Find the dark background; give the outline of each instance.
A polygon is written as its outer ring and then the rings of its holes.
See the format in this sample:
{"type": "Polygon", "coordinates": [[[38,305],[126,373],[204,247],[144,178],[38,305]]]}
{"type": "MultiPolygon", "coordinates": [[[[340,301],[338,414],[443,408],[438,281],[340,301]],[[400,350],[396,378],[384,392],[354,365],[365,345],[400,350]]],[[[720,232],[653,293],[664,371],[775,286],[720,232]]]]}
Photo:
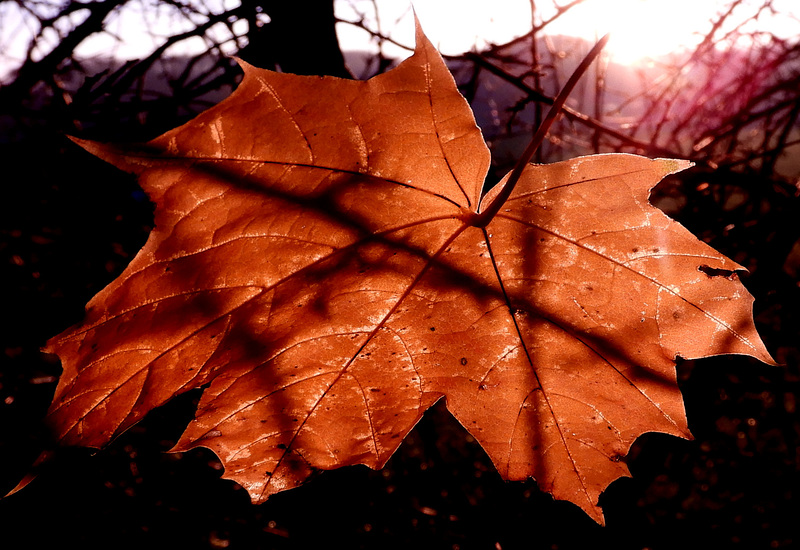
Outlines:
{"type": "MultiPolygon", "coordinates": [[[[680,363],[678,371],[694,442],[651,433],[637,440],[627,460],[634,478],[615,481],[601,498],[608,526],[600,528],[576,507],[539,492],[534,482],[504,482],[476,442],[438,404],[418,425],[383,471],[354,467],[322,473],[303,487],[274,496],[265,505],[252,506],[244,489],[220,479],[221,465],[209,451],[167,454],[191,416],[199,394],[190,392],[157,411],[102,450],[65,449],[22,491],[0,501],[1,548],[99,547],[136,548],[294,548],[318,545],[363,548],[789,548],[800,547],[798,480],[800,324],[800,216],[794,143],[797,138],[798,44],[774,41],[755,54],[729,51],[725,62],[699,47],[686,63],[725,66],[726,86],[714,84],[719,75],[640,95],[637,125],[619,135],[592,105],[612,94],[595,80],[579,99],[578,109],[591,114],[587,124],[566,116],[541,154],[547,161],[581,152],[620,150],[693,159],[697,167],[660,185],[652,199],[701,238],[751,270],[742,280],[756,298],[754,315],[762,338],[781,366],[773,368],[738,355],[680,363]],[[686,89],[717,89],[716,101],[689,101],[686,89]],[[683,110],[658,111],[665,101],[683,110]],[[710,145],[694,150],[701,137],[709,137],[710,145]],[[753,74],[770,75],[754,83],[753,74]]],[[[42,421],[61,370],[57,358],[39,353],[46,340],[82,318],[83,304],[121,272],[145,241],[152,224],[152,207],[132,179],[72,145],[65,134],[109,140],[147,139],[183,121],[230,92],[239,74],[233,63],[212,48],[193,62],[203,70],[182,73],[188,62],[156,56],[125,65],[109,60],[79,61],[72,56],[75,40],[101,30],[114,2],[87,4],[95,25],[74,36],[65,31],[60,52],[41,60],[27,59],[14,80],[0,88],[0,158],[3,168],[0,214],[0,298],[6,322],[0,337],[0,491],[7,492],[24,476],[49,439],[42,421]],[[167,86],[153,84],[166,69],[177,67],[167,86]]],[[[529,38],[450,61],[498,157],[513,150],[520,136],[528,136],[569,63],[529,38]],[[500,104],[501,122],[488,123],[480,100],[489,90],[500,104]],[[532,71],[531,56],[540,61],[532,71]]],[[[294,11],[280,3],[244,3],[232,16],[248,19],[267,12],[270,22],[253,26],[241,55],[257,65],[301,73],[345,74],[329,2],[298,3],[294,11]]],[[[374,73],[392,62],[379,56],[369,61],[374,73]]],[[[723,45],[722,38],[709,31],[710,40],[723,45]]]]}

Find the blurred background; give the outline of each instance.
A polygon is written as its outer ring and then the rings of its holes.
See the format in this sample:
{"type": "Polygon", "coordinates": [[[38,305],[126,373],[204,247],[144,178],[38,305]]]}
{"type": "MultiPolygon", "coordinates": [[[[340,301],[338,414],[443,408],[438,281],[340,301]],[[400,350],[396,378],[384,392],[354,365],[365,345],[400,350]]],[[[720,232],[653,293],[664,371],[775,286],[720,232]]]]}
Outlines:
{"type": "MultiPolygon", "coordinates": [[[[475,441],[437,404],[381,472],[355,466],[321,474],[308,484],[253,507],[245,491],[220,477],[221,465],[210,451],[167,454],[191,416],[199,394],[189,392],[153,413],[102,451],[67,449],[24,491],[0,501],[0,547],[12,549],[79,545],[84,548],[296,548],[322,544],[354,548],[585,548],[591,546],[639,549],[800,547],[800,468],[797,400],[800,390],[800,5],[794,0],[495,0],[491,1],[416,0],[414,7],[427,36],[441,49],[493,152],[491,186],[513,165],[560,88],[598,37],[611,30],[612,41],[578,86],[535,161],[551,162],[584,154],[618,151],[693,160],[695,167],[658,185],[651,200],[699,237],[749,269],[743,281],[756,298],[754,314],[765,344],[781,366],[769,367],[738,355],[679,363],[678,372],[694,442],[651,433],[639,439],[627,459],[634,478],[616,481],[600,499],[609,525],[601,529],[574,506],[539,492],[534,482],[503,482],[475,441]]],[[[13,488],[49,441],[43,419],[61,370],[57,358],[39,353],[46,340],[82,319],[84,303],[119,274],[144,243],[152,226],[152,206],[133,178],[86,154],[65,137],[71,135],[104,141],[143,141],[182,123],[230,94],[241,77],[234,55],[260,67],[301,74],[324,74],[363,79],[390,69],[414,48],[411,4],[396,0],[309,0],[292,2],[239,0],[0,0],[0,282],[0,302],[6,321],[0,339],[0,492],[13,488]]]]}

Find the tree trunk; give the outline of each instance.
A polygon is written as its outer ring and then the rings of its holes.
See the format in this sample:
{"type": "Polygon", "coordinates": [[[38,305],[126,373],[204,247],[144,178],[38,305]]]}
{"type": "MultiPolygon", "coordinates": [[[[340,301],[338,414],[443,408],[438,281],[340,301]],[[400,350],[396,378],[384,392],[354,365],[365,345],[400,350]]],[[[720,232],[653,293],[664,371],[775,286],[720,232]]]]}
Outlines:
{"type": "Polygon", "coordinates": [[[261,68],[271,68],[294,74],[305,74],[330,75],[348,78],[352,78],[345,64],[336,33],[333,0],[303,0],[288,2],[279,0],[275,1],[244,0],[243,7],[252,6],[253,16],[259,6],[272,20],[261,27],[256,27],[251,18],[251,29],[248,35],[250,42],[239,54],[245,61],[261,68]]]}

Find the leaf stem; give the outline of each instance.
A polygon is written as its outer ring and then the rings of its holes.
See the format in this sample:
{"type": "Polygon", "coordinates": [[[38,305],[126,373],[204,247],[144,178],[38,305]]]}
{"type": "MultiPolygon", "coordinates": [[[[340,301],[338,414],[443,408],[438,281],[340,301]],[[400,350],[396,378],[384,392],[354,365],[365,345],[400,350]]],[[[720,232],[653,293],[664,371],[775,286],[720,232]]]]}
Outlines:
{"type": "Polygon", "coordinates": [[[609,35],[605,34],[595,45],[572,74],[554,101],[546,117],[512,170],[503,188],[486,210],[478,213],[473,220],[472,225],[483,228],[491,221],[510,196],[522,173],[543,141],[547,133],[559,114],[566,100],[579,80],[598,55],[609,39],[609,35]]]}

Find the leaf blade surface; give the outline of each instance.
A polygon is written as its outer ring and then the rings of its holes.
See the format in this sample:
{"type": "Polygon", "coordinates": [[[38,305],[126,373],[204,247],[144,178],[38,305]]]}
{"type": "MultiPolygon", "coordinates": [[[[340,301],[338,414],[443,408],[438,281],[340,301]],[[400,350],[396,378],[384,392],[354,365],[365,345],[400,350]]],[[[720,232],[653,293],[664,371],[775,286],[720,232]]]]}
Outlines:
{"type": "MultiPolygon", "coordinates": [[[[100,447],[176,394],[204,386],[198,410],[174,450],[208,446],[222,459],[226,477],[246,487],[255,503],[303,482],[312,471],[359,463],[381,468],[429,406],[444,395],[449,410],[478,440],[506,479],[533,478],[556,498],[570,500],[602,523],[597,497],[607,484],[629,472],[621,460],[637,436],[650,430],[690,437],[675,376],[675,358],[740,353],[771,361],[752,324],[752,299],[735,276],[709,277],[701,266],[730,273],[742,268],[699,241],[648,203],[649,190],[664,176],[686,167],[685,162],[606,154],[526,169],[506,204],[485,228],[472,227],[490,157],[473,117],[438,53],[418,28],[417,52],[394,70],[365,82],[272,73],[244,65],[245,79],[232,96],[187,124],[139,147],[78,143],[119,167],[134,172],[156,207],[156,229],[123,274],[89,302],[84,322],[49,341],[47,350],[59,354],[65,367],[48,418],[62,443],[100,447]]],[[[482,199],[488,205],[498,188],[482,199]]]]}

